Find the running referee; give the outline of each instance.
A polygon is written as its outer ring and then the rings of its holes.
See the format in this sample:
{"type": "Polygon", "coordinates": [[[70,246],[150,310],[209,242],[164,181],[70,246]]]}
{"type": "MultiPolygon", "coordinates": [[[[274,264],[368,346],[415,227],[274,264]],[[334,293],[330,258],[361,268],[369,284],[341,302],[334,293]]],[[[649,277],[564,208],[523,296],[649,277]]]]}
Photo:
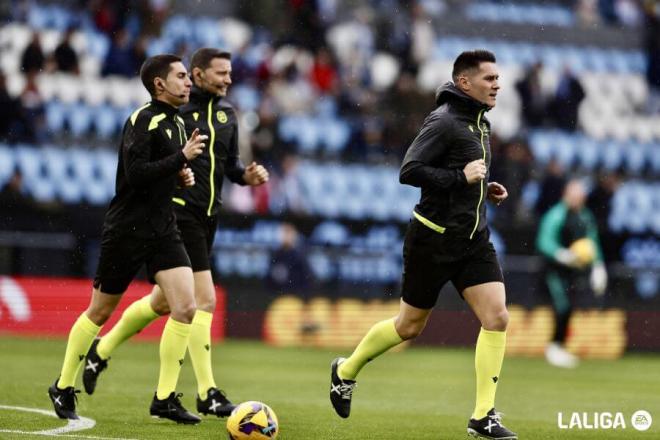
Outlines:
{"type": "Polygon", "coordinates": [[[160,286],[172,310],[162,335],[160,346],[160,370],[158,384],[150,409],[151,416],[171,419],[178,423],[195,424],[200,422],[200,418],[188,412],[181,404],[176,392],[176,386],[188,343],[195,306],[191,264],[177,228],[171,199],[176,185],[194,186],[194,174],[184,166],[202,153],[206,137],[195,130],[187,141],[183,120],[177,113],[177,108],[189,101],[191,82],[179,57],[167,54],[154,56],[145,60],[140,72],[141,80],[152,97],[151,101],[133,112],[125,123],[119,154],[115,193],[104,220],[100,257],[89,307],[77,320],[70,331],[63,364],[59,377],[47,391],[59,418],[77,419],[75,381],[86,353],[140,268],[145,264],[149,281],[160,286]]]}

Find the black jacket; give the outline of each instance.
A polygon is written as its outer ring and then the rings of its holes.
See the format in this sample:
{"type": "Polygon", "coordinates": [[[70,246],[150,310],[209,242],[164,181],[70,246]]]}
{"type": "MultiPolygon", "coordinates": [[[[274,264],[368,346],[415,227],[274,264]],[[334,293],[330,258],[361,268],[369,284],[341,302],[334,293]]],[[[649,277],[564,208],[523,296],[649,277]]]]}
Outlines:
{"type": "Polygon", "coordinates": [[[243,175],[245,170],[239,158],[238,147],[238,127],[236,114],[233,108],[228,102],[193,85],[189,103],[181,107],[179,113],[185,122],[186,132],[189,137],[196,127],[200,130],[200,134],[209,136],[202,154],[189,164],[195,175],[195,184],[192,188],[177,189],[174,201],[179,204],[199,210],[209,216],[216,214],[221,204],[221,192],[225,174],[232,182],[244,185],[243,175]]]}
{"type": "Polygon", "coordinates": [[[400,172],[400,183],[421,187],[421,199],[414,209],[417,213],[433,223],[446,229],[445,233],[470,238],[486,228],[486,212],[485,205],[487,193],[488,172],[485,179],[479,183],[468,185],[463,170],[466,164],[477,159],[484,159],[488,169],[491,161],[490,147],[489,143],[490,123],[483,115],[490,107],[475,100],[462,92],[450,82],[438,89],[436,96],[437,108],[427,116],[420,131],[407,150],[400,172]]]}
{"type": "Polygon", "coordinates": [[[105,216],[104,230],[121,235],[129,235],[142,238],[154,238],[166,235],[176,230],[176,224],[171,199],[178,180],[178,171],[182,169],[186,161],[182,150],[186,141],[183,119],[177,114],[177,109],[161,101],[153,100],[133,113],[124,124],[116,178],[116,193],[105,216]]]}

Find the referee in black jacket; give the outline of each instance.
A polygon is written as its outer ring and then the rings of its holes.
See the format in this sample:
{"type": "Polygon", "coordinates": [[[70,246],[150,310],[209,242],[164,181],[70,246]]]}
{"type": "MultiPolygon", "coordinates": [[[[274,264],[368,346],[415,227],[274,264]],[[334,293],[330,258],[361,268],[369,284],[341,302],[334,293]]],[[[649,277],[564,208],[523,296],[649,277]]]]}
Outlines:
{"type": "MultiPolygon", "coordinates": [[[[218,213],[221,203],[221,193],[224,177],[237,184],[256,186],[267,182],[269,175],[263,166],[253,163],[245,168],[239,158],[238,145],[238,125],[236,111],[224,98],[231,83],[231,54],[212,48],[202,48],[194,52],[191,59],[191,70],[193,85],[189,102],[179,109],[179,115],[183,120],[188,133],[197,130],[208,138],[208,148],[190,164],[195,180],[194,188],[178,188],[170,202],[175,209],[178,227],[192,264],[197,310],[192,321],[192,328],[188,349],[197,381],[197,411],[203,415],[228,416],[234,406],[217,386],[213,375],[211,357],[211,323],[216,304],[215,290],[211,270],[210,255],[218,222],[218,213]]],[[[130,305],[112,330],[91,347],[83,375],[83,380],[87,393],[94,393],[98,376],[107,366],[107,362],[116,347],[158,317],[171,312],[162,289],[156,286],[151,294],[130,305]]]]}
{"type": "Polygon", "coordinates": [[[141,267],[145,264],[149,280],[159,285],[173,310],[162,334],[160,349],[160,370],[158,386],[149,411],[152,416],[171,419],[179,423],[198,424],[199,418],[185,410],[178,398],[175,389],[191,331],[191,323],[195,310],[193,275],[190,262],[177,228],[171,198],[176,185],[194,186],[194,175],[183,167],[202,153],[206,137],[195,130],[187,140],[182,118],[177,114],[177,108],[188,101],[191,87],[187,72],[179,57],[172,55],[158,55],[145,60],[140,72],[142,82],[152,96],[152,101],[133,112],[125,123],[119,155],[115,193],[104,220],[100,257],[90,305],[73,326],[70,332],[61,375],[48,390],[56,412],[60,418],[76,419],[74,383],[83,359],[102,326],[110,316],[130,283],[141,267]]]}
{"type": "Polygon", "coordinates": [[[339,416],[348,417],[357,374],[366,363],[401,342],[416,337],[424,328],[442,287],[450,280],[475,313],[482,326],[476,345],[476,406],[466,428],[471,436],[493,439],[517,439],[516,434],[502,426],[500,414],[494,408],[495,393],[504,355],[508,318],[502,272],[493,246],[490,242],[486,218],[486,198],[499,205],[507,196],[506,188],[497,183],[488,181],[491,156],[489,143],[490,125],[484,114],[496,105],[499,75],[494,54],[483,50],[462,52],[455,60],[451,82],[439,88],[436,97],[438,107],[427,117],[420,131],[406,153],[400,172],[400,183],[421,187],[421,200],[414,209],[404,242],[403,255],[404,263],[400,312],[395,318],[380,322],[373,326],[348,359],[338,358],[332,362],[330,399],[339,416]]]}

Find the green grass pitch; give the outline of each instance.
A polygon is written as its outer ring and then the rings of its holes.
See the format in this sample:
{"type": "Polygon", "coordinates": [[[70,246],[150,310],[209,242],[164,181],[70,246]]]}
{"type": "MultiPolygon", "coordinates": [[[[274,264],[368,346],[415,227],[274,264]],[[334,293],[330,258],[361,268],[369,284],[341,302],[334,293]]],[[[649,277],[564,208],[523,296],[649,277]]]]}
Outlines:
{"type": "MultiPolygon", "coordinates": [[[[316,349],[278,349],[255,342],[229,341],[213,347],[216,380],[234,402],[260,400],[270,405],[280,418],[280,440],[364,439],[465,439],[467,419],[472,410],[474,395],[473,352],[467,349],[414,348],[384,355],[363,370],[354,397],[352,416],[345,421],[335,415],[328,400],[329,365],[334,356],[347,353],[316,349]]],[[[506,358],[498,391],[497,408],[505,413],[504,423],[518,433],[521,439],[660,439],[660,355],[632,354],[616,361],[585,361],[577,370],[561,370],[550,367],[542,359],[506,358]],[[622,412],[626,419],[626,430],[560,430],[557,426],[557,414],[564,412],[566,424],[572,412],[622,412]],[[630,415],[639,408],[649,411],[656,420],[647,432],[636,431],[630,424],[630,415]]],[[[95,428],[71,434],[67,438],[193,439],[226,439],[224,419],[205,418],[199,426],[181,426],[148,417],[148,407],[156,385],[158,370],[158,345],[154,343],[127,343],[115,352],[109,368],[101,377],[95,396],[79,395],[78,413],[96,421],[95,428]]],[[[45,391],[58,374],[65,346],[65,340],[45,340],[0,336],[0,405],[52,409],[45,391]]],[[[29,432],[64,426],[62,421],[42,415],[0,408],[0,429],[29,432]]],[[[186,362],[177,389],[185,394],[182,400],[187,409],[194,410],[195,384],[191,366],[186,362]]],[[[0,439],[43,439],[47,437],[30,434],[0,432],[0,439]]]]}

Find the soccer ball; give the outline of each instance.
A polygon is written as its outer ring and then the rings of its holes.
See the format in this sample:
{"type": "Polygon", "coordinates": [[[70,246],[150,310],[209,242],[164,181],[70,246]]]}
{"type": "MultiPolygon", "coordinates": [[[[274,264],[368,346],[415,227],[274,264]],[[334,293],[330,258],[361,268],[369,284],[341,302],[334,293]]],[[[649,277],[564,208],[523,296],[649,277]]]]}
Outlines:
{"type": "Polygon", "coordinates": [[[573,242],[570,246],[570,250],[576,255],[578,262],[580,266],[586,266],[592,263],[596,256],[596,250],[594,242],[588,238],[582,238],[573,242]]]}
{"type": "Polygon", "coordinates": [[[260,440],[275,439],[279,432],[277,416],[271,408],[262,402],[252,401],[248,401],[240,404],[233,410],[227,421],[227,431],[231,440],[260,440]]]}

